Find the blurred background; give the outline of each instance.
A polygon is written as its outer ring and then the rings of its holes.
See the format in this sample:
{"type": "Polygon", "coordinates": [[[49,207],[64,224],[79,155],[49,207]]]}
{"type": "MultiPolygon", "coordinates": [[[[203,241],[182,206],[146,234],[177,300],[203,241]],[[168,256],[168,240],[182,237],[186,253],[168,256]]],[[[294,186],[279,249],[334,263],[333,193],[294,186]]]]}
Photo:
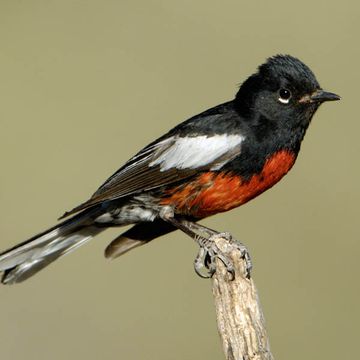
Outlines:
{"type": "MultiPolygon", "coordinates": [[[[337,2],[304,0],[300,2],[278,1],[159,1],[87,1],[1,0],[0,5],[0,145],[1,167],[0,190],[0,248],[5,249],[52,225],[62,213],[87,199],[100,184],[138,150],[182,120],[233,97],[240,83],[268,57],[278,53],[289,53],[300,58],[313,69],[323,87],[343,96],[342,102],[324,104],[316,115],[304,141],[298,161],[291,173],[276,187],[243,207],[204,221],[210,227],[231,232],[248,246],[254,262],[254,277],[259,290],[275,359],[299,360],[306,358],[341,359],[358,357],[359,287],[359,123],[357,105],[359,101],[359,4],[356,0],[337,2]]],[[[223,359],[217,332],[210,282],[196,277],[192,266],[198,247],[182,233],[173,233],[112,262],[103,259],[103,249],[122,229],[108,231],[86,246],[59,261],[21,285],[0,288],[0,358],[5,359],[165,359],[223,359]]]]}

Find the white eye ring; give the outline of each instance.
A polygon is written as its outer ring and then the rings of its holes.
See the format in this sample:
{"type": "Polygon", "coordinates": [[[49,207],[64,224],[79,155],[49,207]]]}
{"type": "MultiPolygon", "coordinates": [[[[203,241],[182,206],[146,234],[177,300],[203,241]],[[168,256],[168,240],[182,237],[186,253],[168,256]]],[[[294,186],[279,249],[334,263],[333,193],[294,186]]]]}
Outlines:
{"type": "Polygon", "coordinates": [[[290,100],[292,95],[290,91],[291,90],[285,89],[280,89],[279,92],[279,96],[278,100],[282,103],[284,104],[288,104],[290,100]]]}
{"type": "Polygon", "coordinates": [[[281,103],[286,104],[288,104],[290,100],[291,99],[286,99],[279,97],[278,99],[281,103]]]}

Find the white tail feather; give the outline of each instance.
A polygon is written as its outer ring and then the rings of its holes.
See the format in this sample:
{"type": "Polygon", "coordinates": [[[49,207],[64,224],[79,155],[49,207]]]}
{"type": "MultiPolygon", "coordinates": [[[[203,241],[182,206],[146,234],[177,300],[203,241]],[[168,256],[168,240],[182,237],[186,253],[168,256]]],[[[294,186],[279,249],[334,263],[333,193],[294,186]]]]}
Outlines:
{"type": "Polygon", "coordinates": [[[60,257],[76,249],[105,229],[91,225],[93,212],[85,212],[54,227],[7,251],[0,255],[0,271],[4,271],[2,282],[5,284],[11,284],[23,281],[36,273],[60,257]]]}

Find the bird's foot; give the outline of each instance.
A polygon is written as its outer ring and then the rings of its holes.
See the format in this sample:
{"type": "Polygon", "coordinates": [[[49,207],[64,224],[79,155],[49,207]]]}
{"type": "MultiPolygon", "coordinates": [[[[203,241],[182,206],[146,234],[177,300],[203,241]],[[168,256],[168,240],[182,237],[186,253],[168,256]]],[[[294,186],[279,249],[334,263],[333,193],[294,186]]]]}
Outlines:
{"type": "Polygon", "coordinates": [[[195,260],[194,265],[195,270],[198,275],[203,278],[211,278],[216,271],[216,259],[219,259],[225,266],[230,276],[230,280],[235,279],[235,269],[234,264],[229,255],[231,250],[235,249],[239,250],[241,254],[241,258],[245,260],[246,268],[246,277],[249,277],[252,267],[251,259],[247,248],[240,242],[232,238],[231,234],[227,232],[217,233],[212,235],[207,238],[198,236],[196,240],[200,246],[199,252],[195,260]],[[229,246],[229,251],[224,251],[219,248],[217,244],[217,239],[225,239],[229,246]]]}

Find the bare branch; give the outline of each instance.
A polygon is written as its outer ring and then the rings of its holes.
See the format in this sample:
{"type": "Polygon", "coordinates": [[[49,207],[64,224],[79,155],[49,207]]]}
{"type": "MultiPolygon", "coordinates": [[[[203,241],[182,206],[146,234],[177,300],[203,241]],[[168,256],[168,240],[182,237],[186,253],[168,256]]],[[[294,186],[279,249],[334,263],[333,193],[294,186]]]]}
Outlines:
{"type": "Polygon", "coordinates": [[[222,342],[225,355],[227,360],[273,360],[265,327],[264,318],[260,305],[256,288],[252,279],[246,278],[246,265],[239,250],[224,239],[216,239],[217,246],[226,253],[233,262],[235,267],[235,280],[229,281],[229,274],[221,261],[217,259],[217,270],[213,277],[213,293],[215,301],[218,329],[222,342]]]}

